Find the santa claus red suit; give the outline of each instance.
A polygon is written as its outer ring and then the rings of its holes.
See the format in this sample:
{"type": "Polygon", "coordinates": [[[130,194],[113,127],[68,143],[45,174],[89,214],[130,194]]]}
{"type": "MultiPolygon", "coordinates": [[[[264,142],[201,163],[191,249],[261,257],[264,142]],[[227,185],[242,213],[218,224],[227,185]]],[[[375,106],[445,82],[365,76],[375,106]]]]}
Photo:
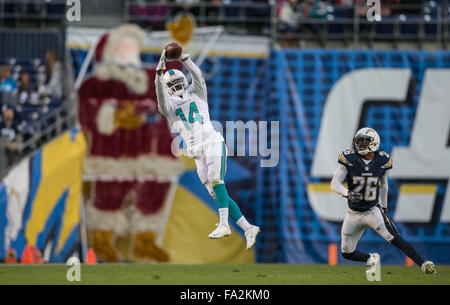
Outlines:
{"type": "Polygon", "coordinates": [[[122,260],[151,260],[161,262],[170,261],[170,256],[161,246],[165,226],[170,210],[171,198],[178,176],[183,170],[183,163],[172,154],[172,135],[165,120],[158,113],[154,84],[155,68],[144,68],[140,60],[140,51],[145,42],[146,37],[142,30],[134,25],[124,25],[100,37],[95,52],[93,74],[84,81],[79,90],[79,119],[88,142],[88,151],[84,170],[87,225],[91,244],[100,259],[109,262],[118,262],[122,260]],[[129,240],[127,249],[120,251],[121,240],[129,240]]]}

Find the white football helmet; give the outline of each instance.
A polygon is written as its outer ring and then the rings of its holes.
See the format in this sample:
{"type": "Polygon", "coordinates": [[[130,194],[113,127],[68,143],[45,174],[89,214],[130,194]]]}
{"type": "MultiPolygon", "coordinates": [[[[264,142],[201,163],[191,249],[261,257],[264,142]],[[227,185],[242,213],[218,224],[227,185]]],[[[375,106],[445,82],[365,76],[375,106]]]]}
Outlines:
{"type": "Polygon", "coordinates": [[[364,127],[357,131],[355,135],[353,140],[353,144],[354,150],[358,152],[362,156],[366,155],[371,152],[375,152],[379,149],[380,143],[380,138],[377,132],[373,128],[364,127]]]}
{"type": "Polygon", "coordinates": [[[177,96],[181,95],[188,89],[188,85],[187,80],[184,74],[180,71],[176,69],[171,69],[166,72],[165,72],[163,76],[163,80],[167,88],[168,92],[169,95],[173,96],[177,96]]]}

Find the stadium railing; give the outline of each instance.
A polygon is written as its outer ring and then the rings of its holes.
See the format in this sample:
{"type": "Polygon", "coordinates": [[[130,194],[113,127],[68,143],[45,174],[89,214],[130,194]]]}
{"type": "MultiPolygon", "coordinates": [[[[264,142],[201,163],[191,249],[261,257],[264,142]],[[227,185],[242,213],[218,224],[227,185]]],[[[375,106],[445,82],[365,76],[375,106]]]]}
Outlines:
{"type": "Polygon", "coordinates": [[[381,21],[369,21],[366,15],[367,6],[356,5],[349,7],[324,3],[324,14],[319,18],[304,17],[300,16],[299,23],[299,29],[290,33],[282,33],[280,15],[282,7],[282,1],[269,0],[261,2],[243,1],[222,1],[220,5],[202,1],[191,4],[185,9],[179,4],[166,2],[156,1],[124,0],[124,21],[137,23],[143,27],[155,30],[164,30],[167,22],[180,13],[190,13],[195,16],[197,26],[201,27],[211,25],[224,25],[228,33],[265,35],[271,37],[273,42],[281,43],[287,38],[302,40],[318,41],[325,46],[329,43],[341,43],[356,46],[364,42],[369,44],[379,41],[390,41],[394,43],[405,41],[421,43],[426,42],[432,42],[446,47],[450,40],[449,31],[450,5],[445,1],[426,1],[422,4],[398,4],[394,5],[382,4],[381,21]]]}
{"type": "MultiPolygon", "coordinates": [[[[381,4],[382,12],[380,21],[368,21],[366,14],[367,6],[361,5],[345,6],[333,4],[329,1],[324,1],[323,11],[319,18],[304,17],[299,9],[300,18],[298,31],[283,32],[280,14],[284,1],[270,0],[265,1],[249,0],[224,0],[218,4],[202,1],[192,1],[187,5],[167,1],[147,0],[98,0],[81,3],[82,22],[75,25],[90,25],[110,27],[114,24],[118,25],[124,22],[132,22],[152,30],[164,30],[167,24],[176,14],[188,12],[195,16],[197,26],[224,25],[228,33],[260,35],[270,36],[272,41],[281,45],[288,39],[319,42],[323,47],[338,43],[354,46],[365,44],[369,45],[378,41],[390,41],[395,45],[400,42],[416,42],[420,48],[423,43],[431,42],[446,48],[450,40],[450,3],[445,0],[427,0],[420,4],[381,4]],[[101,18],[111,16],[109,23],[104,19],[95,23],[96,18],[101,18]]],[[[15,25],[34,21],[45,25],[47,21],[55,21],[68,25],[65,15],[67,1],[59,0],[51,0],[37,5],[32,1],[0,0],[0,25],[15,25]]]]}
{"type": "MultiPolygon", "coordinates": [[[[448,5],[440,4],[440,6],[432,1],[420,5],[406,4],[398,5],[388,5],[384,4],[381,6],[391,12],[384,14],[382,10],[379,21],[370,21],[367,16],[367,6],[360,6],[356,5],[351,8],[327,5],[326,13],[321,19],[315,18],[301,18],[299,26],[300,31],[288,34],[302,40],[315,39],[322,41],[324,44],[329,40],[342,40],[348,44],[357,45],[364,40],[370,43],[378,41],[392,41],[393,43],[405,41],[424,42],[434,42],[445,45],[448,43],[449,20],[448,5]]],[[[287,34],[276,31],[278,40],[286,38],[287,34]]],[[[281,23],[278,19],[278,28],[281,23]]]]}
{"type": "Polygon", "coordinates": [[[25,26],[27,25],[32,26],[59,25],[63,24],[63,21],[65,17],[66,0],[51,0],[41,1],[19,0],[0,0],[0,26],[25,26]]]}
{"type": "Polygon", "coordinates": [[[3,178],[11,169],[14,166],[44,144],[60,135],[65,131],[71,129],[77,125],[77,95],[74,90],[74,82],[72,60],[68,50],[65,50],[65,54],[61,60],[65,72],[63,80],[64,95],[63,100],[47,99],[35,107],[30,105],[20,105],[20,103],[16,103],[21,110],[26,111],[25,107],[34,107],[37,109],[32,111],[31,115],[24,116],[21,123],[24,126],[19,130],[23,137],[23,141],[18,143],[21,147],[21,153],[17,155],[13,163],[8,163],[5,157],[6,149],[6,145],[5,141],[0,141],[0,177],[3,178]]]}
{"type": "Polygon", "coordinates": [[[36,58],[43,59],[45,52],[51,49],[56,50],[59,58],[63,58],[65,53],[65,29],[41,29],[7,28],[0,28],[0,60],[13,58],[26,59],[36,58]]]}

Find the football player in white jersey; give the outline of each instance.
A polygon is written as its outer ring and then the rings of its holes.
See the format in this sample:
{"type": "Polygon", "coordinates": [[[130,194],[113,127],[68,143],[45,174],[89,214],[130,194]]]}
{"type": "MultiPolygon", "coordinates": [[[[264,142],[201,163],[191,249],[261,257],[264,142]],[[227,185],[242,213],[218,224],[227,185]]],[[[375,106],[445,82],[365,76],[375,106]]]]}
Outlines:
{"type": "Polygon", "coordinates": [[[182,54],[178,59],[191,75],[193,84],[189,85],[185,76],[180,70],[171,69],[164,73],[166,61],[172,61],[166,59],[164,47],[156,72],[155,82],[159,111],[168,121],[170,127],[180,134],[187,147],[187,155],[194,158],[196,163],[198,176],[209,192],[217,202],[220,220],[216,229],[208,237],[216,240],[230,235],[231,233],[227,217],[231,217],[245,233],[247,249],[251,249],[255,243],[256,237],[260,230],[258,226],[251,225],[242,214],[238,206],[228,194],[225,186],[224,179],[226,168],[227,149],[222,135],[214,129],[210,121],[207,99],[207,90],[205,81],[200,70],[191,60],[187,54],[182,54]]]}

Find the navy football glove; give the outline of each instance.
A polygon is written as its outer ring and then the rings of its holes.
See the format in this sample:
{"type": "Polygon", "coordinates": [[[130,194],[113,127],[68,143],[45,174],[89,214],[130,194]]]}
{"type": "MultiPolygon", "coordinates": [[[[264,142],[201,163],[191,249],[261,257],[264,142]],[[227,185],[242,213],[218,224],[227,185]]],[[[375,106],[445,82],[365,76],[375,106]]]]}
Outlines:
{"type": "Polygon", "coordinates": [[[353,203],[359,203],[362,199],[362,194],[356,192],[350,191],[349,192],[347,198],[353,203]]]}

